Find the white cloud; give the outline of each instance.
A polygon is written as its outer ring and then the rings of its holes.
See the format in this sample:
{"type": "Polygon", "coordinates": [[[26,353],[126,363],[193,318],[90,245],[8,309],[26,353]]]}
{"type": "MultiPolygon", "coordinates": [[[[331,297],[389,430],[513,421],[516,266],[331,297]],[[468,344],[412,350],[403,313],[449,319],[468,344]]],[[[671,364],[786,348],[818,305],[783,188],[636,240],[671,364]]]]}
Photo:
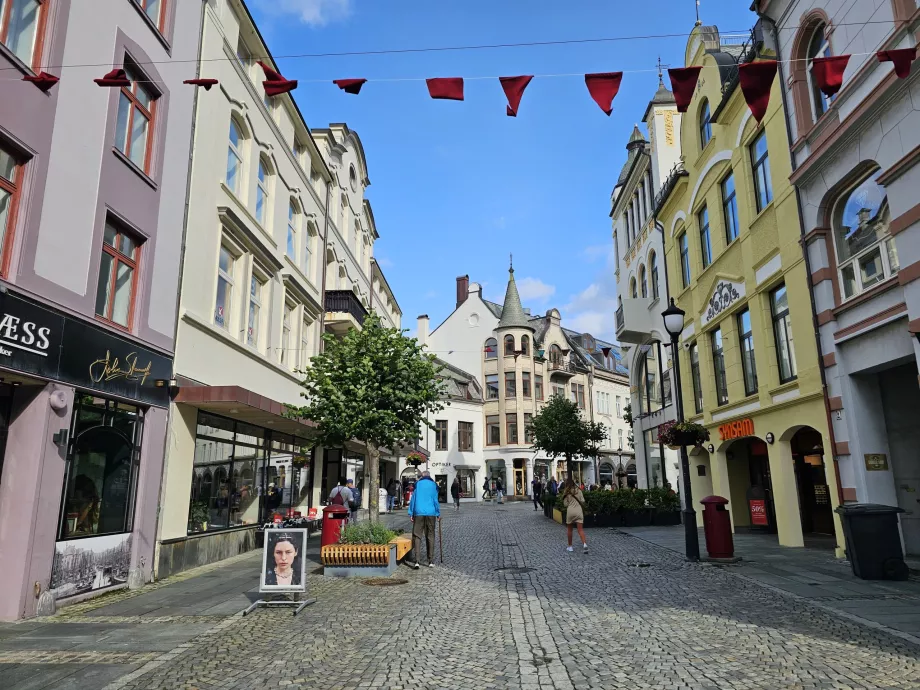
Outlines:
{"type": "Polygon", "coordinates": [[[588,286],[572,297],[562,310],[563,325],[574,330],[590,333],[596,337],[615,342],[615,312],[617,307],[616,268],[612,243],[606,249],[606,259],[604,264],[588,286]]]}
{"type": "Polygon", "coordinates": [[[591,263],[607,256],[611,250],[612,245],[608,243],[609,244],[593,245],[586,247],[583,251],[583,255],[586,260],[591,263]]]}
{"type": "Polygon", "coordinates": [[[543,303],[554,294],[556,290],[555,286],[546,284],[537,278],[526,277],[516,282],[522,302],[534,301],[543,303]]]}
{"type": "Polygon", "coordinates": [[[352,7],[351,0],[259,0],[259,4],[265,12],[276,14],[295,15],[305,24],[315,27],[320,27],[336,21],[347,19],[352,14],[352,7]]]}

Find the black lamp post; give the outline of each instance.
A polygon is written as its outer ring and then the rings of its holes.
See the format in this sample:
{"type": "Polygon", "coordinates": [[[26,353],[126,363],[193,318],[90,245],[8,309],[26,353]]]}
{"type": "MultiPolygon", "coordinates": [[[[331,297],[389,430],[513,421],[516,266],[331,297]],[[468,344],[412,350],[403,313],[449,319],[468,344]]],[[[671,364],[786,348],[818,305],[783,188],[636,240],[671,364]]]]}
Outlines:
{"type": "MultiPolygon", "coordinates": [[[[696,520],[692,497],[689,460],[686,446],[680,445],[682,481],[682,491],[684,495],[683,520],[685,531],[685,547],[687,559],[691,561],[699,561],[700,553],[696,520]]],[[[669,307],[662,312],[665,329],[670,336],[672,346],[671,350],[674,372],[677,422],[683,422],[684,418],[678,346],[678,339],[684,327],[684,320],[685,312],[676,306],[673,298],[671,298],[669,307]]]]}

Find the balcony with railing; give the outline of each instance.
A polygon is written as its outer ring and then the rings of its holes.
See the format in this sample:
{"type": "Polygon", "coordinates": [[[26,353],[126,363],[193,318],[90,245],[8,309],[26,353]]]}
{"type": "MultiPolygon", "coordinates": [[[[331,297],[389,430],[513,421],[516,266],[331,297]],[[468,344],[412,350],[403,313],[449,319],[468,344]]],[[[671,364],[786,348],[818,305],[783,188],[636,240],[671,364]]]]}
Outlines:
{"type": "Polygon", "coordinates": [[[565,377],[571,377],[578,373],[575,363],[572,361],[568,361],[556,359],[551,359],[548,364],[549,371],[551,376],[558,375],[565,377]]]}
{"type": "Polygon", "coordinates": [[[623,298],[623,303],[616,311],[616,329],[617,339],[622,342],[641,344],[647,341],[652,331],[653,327],[660,326],[660,315],[649,310],[655,300],[648,298],[623,298]]]}
{"type": "Polygon", "coordinates": [[[347,290],[327,290],[325,294],[325,327],[327,331],[337,335],[344,335],[351,328],[361,328],[368,313],[363,305],[353,291],[347,290]]]}

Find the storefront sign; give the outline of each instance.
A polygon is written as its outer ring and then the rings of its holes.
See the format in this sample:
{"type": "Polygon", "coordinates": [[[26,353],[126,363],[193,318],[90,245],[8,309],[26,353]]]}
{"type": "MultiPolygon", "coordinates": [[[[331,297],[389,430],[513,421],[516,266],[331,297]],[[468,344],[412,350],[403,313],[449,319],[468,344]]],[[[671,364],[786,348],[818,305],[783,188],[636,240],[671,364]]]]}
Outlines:
{"type": "Polygon", "coordinates": [[[706,306],[706,310],[701,316],[701,323],[703,327],[733,304],[743,298],[746,294],[745,284],[741,282],[738,283],[720,280],[715,287],[713,293],[706,306]]]}
{"type": "Polygon", "coordinates": [[[766,503],[764,499],[749,499],[749,508],[752,525],[763,526],[767,526],[768,522],[766,510],[766,503]]]}
{"type": "Polygon", "coordinates": [[[754,424],[752,419],[748,418],[721,425],[718,429],[721,440],[728,440],[750,436],[754,436],[754,424]]]}
{"type": "Polygon", "coordinates": [[[888,462],[886,454],[864,454],[866,471],[883,471],[889,469],[888,462]]]}
{"type": "Polygon", "coordinates": [[[169,404],[168,388],[155,385],[157,380],[166,381],[172,376],[172,359],[101,328],[39,305],[8,291],[0,294],[0,366],[14,370],[141,402],[165,407],[169,404]]]}

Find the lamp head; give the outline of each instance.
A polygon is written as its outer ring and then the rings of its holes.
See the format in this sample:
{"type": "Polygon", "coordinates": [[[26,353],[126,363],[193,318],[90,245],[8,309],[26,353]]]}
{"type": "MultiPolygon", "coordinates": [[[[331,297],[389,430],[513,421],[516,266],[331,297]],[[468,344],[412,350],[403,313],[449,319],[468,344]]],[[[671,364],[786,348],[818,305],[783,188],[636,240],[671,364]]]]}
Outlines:
{"type": "Polygon", "coordinates": [[[669,307],[662,312],[665,329],[673,339],[677,340],[684,327],[684,320],[685,312],[675,305],[674,298],[671,298],[669,307]]]}

